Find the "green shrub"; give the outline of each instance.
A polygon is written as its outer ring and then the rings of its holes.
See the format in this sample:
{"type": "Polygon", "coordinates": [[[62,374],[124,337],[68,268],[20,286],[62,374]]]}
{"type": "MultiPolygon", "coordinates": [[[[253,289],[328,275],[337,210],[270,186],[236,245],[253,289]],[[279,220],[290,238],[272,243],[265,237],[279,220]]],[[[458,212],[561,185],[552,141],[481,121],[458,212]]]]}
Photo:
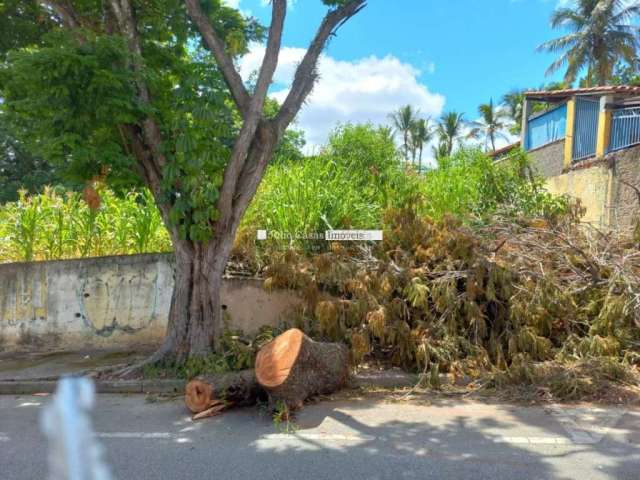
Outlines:
{"type": "Polygon", "coordinates": [[[562,212],[567,208],[566,199],[554,196],[545,191],[543,179],[537,176],[529,164],[526,154],[522,150],[504,161],[496,162],[478,149],[462,149],[449,158],[442,159],[438,168],[428,171],[425,175],[421,187],[424,203],[421,213],[438,219],[447,214],[459,216],[486,216],[498,212],[516,215],[539,215],[546,216],[562,212]]]}

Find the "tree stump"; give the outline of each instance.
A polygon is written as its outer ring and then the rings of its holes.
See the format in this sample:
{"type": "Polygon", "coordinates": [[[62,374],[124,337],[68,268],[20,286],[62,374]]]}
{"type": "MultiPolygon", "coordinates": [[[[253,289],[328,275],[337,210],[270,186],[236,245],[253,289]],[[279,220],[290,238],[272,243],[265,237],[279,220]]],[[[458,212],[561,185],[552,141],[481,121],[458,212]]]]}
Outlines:
{"type": "Polygon", "coordinates": [[[255,369],[257,381],[267,391],[272,408],[278,402],[283,402],[287,409],[299,409],[305,400],[315,395],[332,393],[345,385],[349,376],[348,349],[344,344],[315,342],[298,329],[289,329],[267,344],[257,354],[255,369]]]}
{"type": "Polygon", "coordinates": [[[185,392],[185,402],[187,407],[192,413],[197,414],[213,408],[217,414],[223,409],[218,408],[221,404],[227,406],[231,405],[242,406],[252,405],[256,403],[261,394],[266,397],[262,389],[258,384],[253,370],[244,370],[237,372],[200,376],[192,380],[187,384],[185,392]]]}

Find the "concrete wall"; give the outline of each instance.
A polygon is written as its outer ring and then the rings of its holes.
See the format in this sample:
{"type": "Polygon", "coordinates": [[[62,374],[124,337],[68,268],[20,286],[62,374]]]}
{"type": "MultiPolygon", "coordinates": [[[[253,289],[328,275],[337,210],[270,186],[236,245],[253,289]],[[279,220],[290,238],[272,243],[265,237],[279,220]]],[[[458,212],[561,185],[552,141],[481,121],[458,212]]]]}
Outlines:
{"type": "Polygon", "coordinates": [[[607,225],[607,208],[606,208],[609,185],[609,175],[607,166],[602,161],[598,164],[588,168],[573,170],[569,171],[561,175],[554,176],[546,179],[546,186],[549,192],[560,195],[565,194],[581,200],[582,205],[585,209],[585,213],[582,220],[599,227],[603,227],[607,225]]]}
{"type": "Polygon", "coordinates": [[[575,198],[579,198],[586,211],[583,220],[599,227],[610,227],[620,229],[627,229],[633,225],[640,212],[640,205],[635,191],[623,182],[640,187],[640,146],[626,149],[597,158],[593,157],[573,165],[567,172],[563,170],[564,145],[565,141],[561,140],[528,152],[532,163],[541,175],[545,177],[547,189],[554,194],[566,194],[575,198]]]}
{"type": "Polygon", "coordinates": [[[528,153],[532,163],[537,170],[539,174],[546,178],[556,176],[562,174],[563,168],[564,149],[565,141],[564,139],[557,141],[530,151],[528,153]]]}
{"type": "MultiPolygon", "coordinates": [[[[137,345],[151,345],[160,342],[165,332],[173,285],[172,256],[164,254],[153,254],[44,262],[0,264],[0,350],[31,349],[47,349],[70,350],[88,347],[125,348],[137,345]]],[[[229,278],[224,280],[221,297],[232,328],[241,328],[247,333],[255,332],[260,326],[277,324],[283,315],[300,300],[291,292],[266,292],[258,279],[229,278]]]]}
{"type": "Polygon", "coordinates": [[[611,226],[620,229],[626,229],[633,226],[636,219],[640,211],[639,201],[636,192],[622,181],[640,188],[640,146],[635,147],[623,150],[609,154],[607,158],[608,162],[612,169],[613,176],[611,197],[610,198],[610,207],[611,211],[610,216],[611,226]]]}

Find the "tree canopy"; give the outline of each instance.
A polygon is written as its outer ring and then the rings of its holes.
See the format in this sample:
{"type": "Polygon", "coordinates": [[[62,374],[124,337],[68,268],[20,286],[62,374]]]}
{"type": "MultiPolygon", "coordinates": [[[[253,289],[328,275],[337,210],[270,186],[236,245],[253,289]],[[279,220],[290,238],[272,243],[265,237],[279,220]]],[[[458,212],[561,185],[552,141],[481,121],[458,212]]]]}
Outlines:
{"type": "Polygon", "coordinates": [[[612,80],[614,68],[621,60],[632,66],[637,66],[637,55],[639,27],[630,22],[640,14],[640,2],[621,0],[578,0],[575,4],[559,8],[552,14],[551,21],[552,28],[565,28],[570,31],[564,36],[545,42],[537,48],[541,50],[561,54],[551,65],[548,70],[549,74],[566,67],[564,79],[566,83],[573,83],[581,71],[586,68],[586,82],[588,86],[603,85],[612,80]]]}
{"type": "MultiPolygon", "coordinates": [[[[215,204],[222,179],[222,173],[240,123],[224,81],[214,61],[200,42],[181,2],[170,0],[154,0],[149,7],[136,9],[143,59],[140,69],[134,69],[126,39],[112,32],[114,19],[111,14],[106,21],[101,1],[74,2],[74,13],[62,16],[64,24],[79,24],[79,28],[70,29],[55,23],[38,37],[26,37],[22,49],[7,51],[7,62],[0,72],[0,93],[5,100],[4,115],[12,127],[12,132],[30,152],[62,168],[74,178],[89,179],[99,175],[114,185],[138,185],[144,178],[131,146],[129,126],[143,121],[146,115],[152,115],[163,139],[161,147],[167,160],[161,173],[164,196],[172,198],[170,214],[182,237],[196,239],[205,238],[209,229],[203,223],[215,218],[215,204]],[[142,102],[137,93],[137,84],[142,78],[147,86],[150,102],[142,102]]],[[[238,11],[227,7],[216,0],[205,4],[207,13],[228,43],[230,53],[235,57],[245,53],[249,41],[263,39],[264,29],[254,21],[243,18],[238,11]]],[[[54,15],[67,4],[48,4],[39,15],[54,15]]],[[[29,31],[16,34],[32,35],[29,31]]]]}
{"type": "MultiPolygon", "coordinates": [[[[271,23],[267,29],[217,0],[41,0],[35,7],[23,8],[19,2],[9,4],[11,15],[19,17],[9,33],[15,38],[2,44],[4,61],[0,69],[1,114],[4,122],[25,150],[85,179],[101,179],[113,185],[145,184],[149,189],[168,229],[176,256],[176,286],[172,300],[167,338],[152,361],[170,356],[179,361],[208,355],[222,332],[220,284],[240,220],[253,197],[267,167],[282,146],[281,141],[318,78],[316,64],[323,49],[340,27],[365,6],[365,0],[323,0],[328,10],[297,69],[288,95],[280,107],[268,101],[267,94],[278,62],[288,1],[271,0],[271,23]],[[266,41],[265,54],[254,83],[248,84],[241,78],[235,63],[253,41],[266,41]],[[34,18],[43,20],[35,30],[31,25],[34,18]]],[[[300,136],[288,135],[289,146],[301,146],[300,136]]]]}

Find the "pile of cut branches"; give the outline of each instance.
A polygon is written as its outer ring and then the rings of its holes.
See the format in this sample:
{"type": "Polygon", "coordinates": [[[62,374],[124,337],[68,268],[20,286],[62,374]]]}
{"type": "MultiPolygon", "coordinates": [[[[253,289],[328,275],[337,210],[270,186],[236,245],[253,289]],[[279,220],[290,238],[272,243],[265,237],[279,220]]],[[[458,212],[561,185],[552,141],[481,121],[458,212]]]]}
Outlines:
{"type": "MultiPolygon", "coordinates": [[[[354,363],[373,358],[414,371],[424,372],[426,379],[447,371],[455,376],[493,376],[497,385],[509,380],[523,382],[523,368],[533,368],[543,362],[565,365],[602,360],[620,366],[632,376],[613,374],[611,380],[635,381],[636,367],[640,361],[640,250],[635,240],[578,223],[576,212],[553,218],[515,218],[497,215],[490,220],[468,225],[450,216],[438,221],[419,216],[412,208],[387,212],[383,242],[373,246],[350,247],[334,243],[330,252],[306,258],[291,250],[272,255],[265,282],[266,288],[295,288],[307,299],[293,324],[320,338],[349,343],[354,363]]],[[[605,376],[612,370],[606,366],[596,370],[605,376]]]]}

